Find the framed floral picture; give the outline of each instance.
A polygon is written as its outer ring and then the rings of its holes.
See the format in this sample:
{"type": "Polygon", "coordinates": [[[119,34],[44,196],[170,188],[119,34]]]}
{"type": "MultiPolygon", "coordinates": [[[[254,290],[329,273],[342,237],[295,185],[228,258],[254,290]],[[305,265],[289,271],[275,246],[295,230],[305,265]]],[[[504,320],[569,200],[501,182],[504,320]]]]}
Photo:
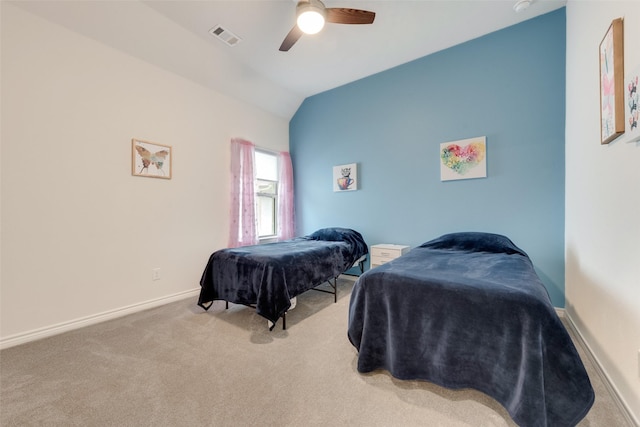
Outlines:
{"type": "Polygon", "coordinates": [[[441,143],[440,146],[440,163],[441,181],[460,180],[464,179],[483,178],[487,177],[486,150],[486,137],[482,136],[463,140],[441,143]]]}

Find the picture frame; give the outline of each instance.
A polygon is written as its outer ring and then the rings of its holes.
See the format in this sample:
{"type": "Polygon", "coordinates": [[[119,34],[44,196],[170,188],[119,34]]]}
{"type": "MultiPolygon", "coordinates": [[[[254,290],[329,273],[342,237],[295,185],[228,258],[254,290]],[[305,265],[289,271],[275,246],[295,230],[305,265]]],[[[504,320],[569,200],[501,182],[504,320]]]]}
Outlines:
{"type": "Polygon", "coordinates": [[[599,49],[600,91],[600,116],[601,144],[608,144],[625,132],[624,91],[624,57],[623,34],[623,18],[613,20],[600,44],[599,49]]]}
{"type": "Polygon", "coordinates": [[[166,179],[172,179],[172,148],[171,146],[134,138],[132,140],[132,175],[137,176],[166,179]]]}
{"type": "Polygon", "coordinates": [[[440,146],[440,175],[441,181],[446,181],[470,179],[487,177],[486,142],[486,136],[481,136],[467,139],[441,143],[440,146]]]}
{"type": "Polygon", "coordinates": [[[352,163],[343,165],[335,166],[333,168],[333,191],[337,192],[354,191],[358,189],[358,182],[357,163],[352,163]]]}
{"type": "Polygon", "coordinates": [[[625,137],[627,142],[633,142],[640,141],[640,64],[637,64],[628,74],[624,81],[625,99],[625,137]]]}

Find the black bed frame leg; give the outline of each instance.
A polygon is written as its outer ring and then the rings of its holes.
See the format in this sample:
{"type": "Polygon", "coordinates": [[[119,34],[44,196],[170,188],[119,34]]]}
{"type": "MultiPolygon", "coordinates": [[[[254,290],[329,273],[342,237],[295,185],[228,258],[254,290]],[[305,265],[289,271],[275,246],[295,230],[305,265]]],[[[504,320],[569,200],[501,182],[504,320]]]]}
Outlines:
{"type": "MultiPolygon", "coordinates": [[[[334,303],[337,303],[337,280],[337,276],[333,278],[333,283],[330,278],[327,281],[334,291],[332,292],[325,289],[320,289],[312,288],[309,290],[314,290],[326,293],[333,293],[334,297],[334,303]]],[[[282,316],[282,325],[283,325],[282,329],[286,331],[286,311],[282,316]]],[[[272,327],[271,328],[275,327],[275,323],[272,327]]],[[[227,305],[228,307],[228,302],[227,305]]]]}

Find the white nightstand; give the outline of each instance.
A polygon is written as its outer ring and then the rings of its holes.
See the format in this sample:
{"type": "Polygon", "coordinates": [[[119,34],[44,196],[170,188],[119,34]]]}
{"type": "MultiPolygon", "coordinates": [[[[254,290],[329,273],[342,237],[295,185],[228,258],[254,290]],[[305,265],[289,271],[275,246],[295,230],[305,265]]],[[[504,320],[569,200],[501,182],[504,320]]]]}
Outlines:
{"type": "Polygon", "coordinates": [[[387,244],[379,244],[371,246],[371,255],[370,268],[374,268],[401,256],[405,254],[409,251],[410,247],[405,245],[387,244]]]}

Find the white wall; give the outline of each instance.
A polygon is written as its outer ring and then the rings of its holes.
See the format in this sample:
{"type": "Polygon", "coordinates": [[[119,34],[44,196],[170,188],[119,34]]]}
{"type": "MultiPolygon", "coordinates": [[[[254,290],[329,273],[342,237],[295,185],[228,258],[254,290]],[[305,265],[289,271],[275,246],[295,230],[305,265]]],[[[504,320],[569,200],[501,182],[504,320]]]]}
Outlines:
{"type": "Polygon", "coordinates": [[[640,418],[640,375],[639,371],[640,331],[640,143],[626,143],[622,138],[608,145],[599,145],[599,72],[598,47],[612,20],[619,17],[624,17],[625,68],[640,67],[640,2],[628,1],[575,1],[567,4],[567,93],[566,150],[566,298],[567,313],[576,325],[635,418],[636,423],[640,418]]]}
{"type": "Polygon", "coordinates": [[[288,120],[233,99],[40,18],[3,1],[2,8],[2,148],[2,249],[0,324],[0,344],[7,346],[73,325],[148,306],[172,298],[194,295],[203,269],[211,252],[228,244],[228,201],[229,139],[234,136],[244,137],[265,148],[288,150],[288,120]],[[173,146],[173,179],[167,180],[131,176],[131,142],[133,137],[173,146]],[[151,268],[161,268],[161,281],[151,281],[151,268]]]}

